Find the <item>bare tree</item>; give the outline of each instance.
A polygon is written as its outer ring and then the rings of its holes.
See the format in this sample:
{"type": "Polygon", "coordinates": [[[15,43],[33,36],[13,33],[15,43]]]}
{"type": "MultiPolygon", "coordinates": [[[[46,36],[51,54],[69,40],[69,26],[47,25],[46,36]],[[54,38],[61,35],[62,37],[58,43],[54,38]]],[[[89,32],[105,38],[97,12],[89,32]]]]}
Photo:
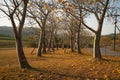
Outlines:
{"type": "Polygon", "coordinates": [[[76,31],[77,29],[76,33],[77,31],[77,43],[78,51],[77,49],[78,53],[80,53],[81,55],[82,51],[81,53],[80,39],[80,33],[81,29],[80,31],[82,24],[82,20],[85,14],[86,13],[82,10],[83,2],[82,0],[81,1],[79,0],[73,0],[69,1],[63,2],[63,6],[66,7],[62,9],[68,14],[72,16],[76,19],[78,20],[76,21],[80,22],[76,24],[78,24],[76,31]]]}
{"type": "Polygon", "coordinates": [[[3,13],[7,15],[7,16],[10,20],[12,24],[14,34],[16,43],[16,49],[18,56],[19,64],[21,68],[30,68],[30,65],[28,63],[24,54],[22,43],[22,32],[25,20],[27,7],[28,1],[29,0],[2,0],[3,2],[4,3],[0,3],[0,7],[1,5],[0,9],[3,13]],[[18,26],[17,24],[18,21],[18,26]]]}
{"type": "Polygon", "coordinates": [[[96,20],[97,18],[98,25],[97,30],[92,29],[92,28],[84,23],[84,21],[82,22],[86,28],[87,28],[92,31],[95,35],[94,41],[93,56],[94,58],[98,58],[101,59],[102,57],[101,56],[100,45],[100,41],[101,33],[102,29],[105,16],[105,14],[106,14],[109,2],[109,0],[95,0],[95,3],[94,1],[90,1],[86,2],[88,3],[84,8],[85,10],[95,15],[96,20]]]}
{"type": "Polygon", "coordinates": [[[52,2],[54,1],[50,2],[46,2],[43,0],[38,0],[40,1],[36,0],[31,0],[30,3],[28,10],[29,14],[28,16],[30,17],[37,23],[41,30],[39,41],[37,53],[37,56],[41,56],[42,50],[43,47],[43,53],[46,53],[46,47],[45,40],[46,42],[45,38],[46,32],[45,33],[46,29],[45,30],[46,26],[46,22],[49,15],[52,10],[54,10],[54,4],[52,2]]]}
{"type": "Polygon", "coordinates": [[[58,25],[60,21],[58,16],[57,11],[53,11],[49,16],[48,19],[47,24],[47,28],[48,34],[47,32],[48,36],[47,35],[48,43],[48,51],[54,51],[54,47],[56,46],[55,35],[56,37],[58,25]]]}
{"type": "Polygon", "coordinates": [[[77,27],[76,29],[76,22],[77,22],[73,17],[70,21],[70,25],[69,28],[70,32],[69,30],[70,38],[71,42],[70,40],[71,48],[71,52],[74,52],[75,50],[75,43],[76,37],[75,36],[77,27]]]}

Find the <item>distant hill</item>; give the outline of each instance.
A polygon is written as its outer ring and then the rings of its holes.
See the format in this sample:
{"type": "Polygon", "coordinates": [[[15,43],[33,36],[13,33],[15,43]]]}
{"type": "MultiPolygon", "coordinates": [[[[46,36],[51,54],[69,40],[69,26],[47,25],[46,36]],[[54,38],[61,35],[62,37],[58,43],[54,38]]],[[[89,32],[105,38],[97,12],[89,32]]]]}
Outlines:
{"type": "MultiPolygon", "coordinates": [[[[13,30],[12,32],[12,27],[4,26],[0,26],[0,36],[2,37],[6,36],[13,37],[14,35],[13,30]]],[[[23,37],[26,37],[34,34],[38,28],[28,27],[26,28],[24,28],[23,31],[23,37]]]]}
{"type": "Polygon", "coordinates": [[[0,35],[3,36],[13,36],[12,28],[10,27],[4,26],[0,26],[0,35]]]}
{"type": "MultiPolygon", "coordinates": [[[[101,36],[106,36],[111,38],[113,40],[115,35],[113,34],[115,33],[110,33],[112,34],[103,35],[101,36]]],[[[117,40],[119,35],[120,37],[120,33],[118,33],[116,34],[116,38],[117,40]]]]}

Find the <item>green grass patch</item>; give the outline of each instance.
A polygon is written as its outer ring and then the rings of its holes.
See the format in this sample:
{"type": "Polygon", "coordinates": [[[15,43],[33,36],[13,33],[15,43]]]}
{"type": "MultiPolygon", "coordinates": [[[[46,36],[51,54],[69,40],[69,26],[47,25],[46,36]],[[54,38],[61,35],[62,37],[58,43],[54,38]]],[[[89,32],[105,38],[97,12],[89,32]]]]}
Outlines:
{"type": "MultiPolygon", "coordinates": [[[[15,38],[14,37],[2,36],[0,34],[0,48],[10,48],[15,47],[15,38]]],[[[22,43],[23,41],[23,46],[26,47],[31,47],[31,45],[34,46],[34,44],[33,44],[27,40],[26,39],[23,39],[22,43]]]]}
{"type": "Polygon", "coordinates": [[[15,41],[13,40],[0,40],[0,48],[6,48],[15,47],[15,41]]]}
{"type": "Polygon", "coordinates": [[[16,40],[12,37],[0,37],[0,40],[16,40]]]}

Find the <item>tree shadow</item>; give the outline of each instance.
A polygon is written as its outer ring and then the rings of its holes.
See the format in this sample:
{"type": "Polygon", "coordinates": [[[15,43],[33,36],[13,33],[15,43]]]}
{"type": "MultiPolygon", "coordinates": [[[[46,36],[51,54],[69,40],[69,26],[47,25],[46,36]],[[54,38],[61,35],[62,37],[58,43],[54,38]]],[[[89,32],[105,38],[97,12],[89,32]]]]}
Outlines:
{"type": "Polygon", "coordinates": [[[108,59],[102,58],[103,61],[112,62],[120,62],[120,60],[118,60],[108,59]]]}
{"type": "MultiPolygon", "coordinates": [[[[29,69],[32,71],[41,72],[50,74],[60,76],[61,79],[62,77],[65,78],[71,78],[77,80],[79,79],[77,78],[84,80],[91,79],[89,80],[93,80],[97,79],[94,77],[86,77],[88,76],[84,77],[83,77],[79,75],[72,75],[63,73],[55,72],[50,71],[41,69],[39,68],[35,68],[33,67],[29,69]]],[[[96,78],[100,80],[102,80],[102,78],[101,78],[96,78]]]]}

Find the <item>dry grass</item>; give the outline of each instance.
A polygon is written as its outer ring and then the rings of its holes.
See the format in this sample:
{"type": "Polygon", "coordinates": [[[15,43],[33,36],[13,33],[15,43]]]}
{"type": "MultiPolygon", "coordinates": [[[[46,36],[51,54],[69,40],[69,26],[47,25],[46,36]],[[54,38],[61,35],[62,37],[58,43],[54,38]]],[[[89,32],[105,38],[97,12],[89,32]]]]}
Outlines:
{"type": "Polygon", "coordinates": [[[18,63],[17,62],[18,58],[17,60],[17,55],[15,49],[13,48],[1,48],[0,51],[0,66],[8,66],[9,64],[13,65],[17,65],[18,63]]]}
{"type": "MultiPolygon", "coordinates": [[[[18,65],[16,54],[14,49],[9,49],[1,50],[0,48],[0,64],[1,68],[0,73],[0,80],[4,79],[7,80],[84,80],[88,79],[92,80],[96,79],[99,80],[103,79],[110,80],[120,80],[120,58],[118,57],[110,57],[104,56],[102,60],[97,60],[93,59],[91,55],[86,54],[80,55],[76,53],[70,53],[70,52],[68,49],[66,53],[61,49],[58,50],[53,53],[45,54],[44,53],[42,57],[37,57],[34,55],[32,55],[30,54],[32,50],[31,48],[26,48],[25,51],[26,56],[31,66],[34,67],[34,68],[30,70],[24,69],[19,69],[17,63],[18,65]],[[9,67],[5,65],[10,64],[12,65],[9,67]]],[[[82,51],[85,53],[90,53],[85,49],[82,51]]]]}

